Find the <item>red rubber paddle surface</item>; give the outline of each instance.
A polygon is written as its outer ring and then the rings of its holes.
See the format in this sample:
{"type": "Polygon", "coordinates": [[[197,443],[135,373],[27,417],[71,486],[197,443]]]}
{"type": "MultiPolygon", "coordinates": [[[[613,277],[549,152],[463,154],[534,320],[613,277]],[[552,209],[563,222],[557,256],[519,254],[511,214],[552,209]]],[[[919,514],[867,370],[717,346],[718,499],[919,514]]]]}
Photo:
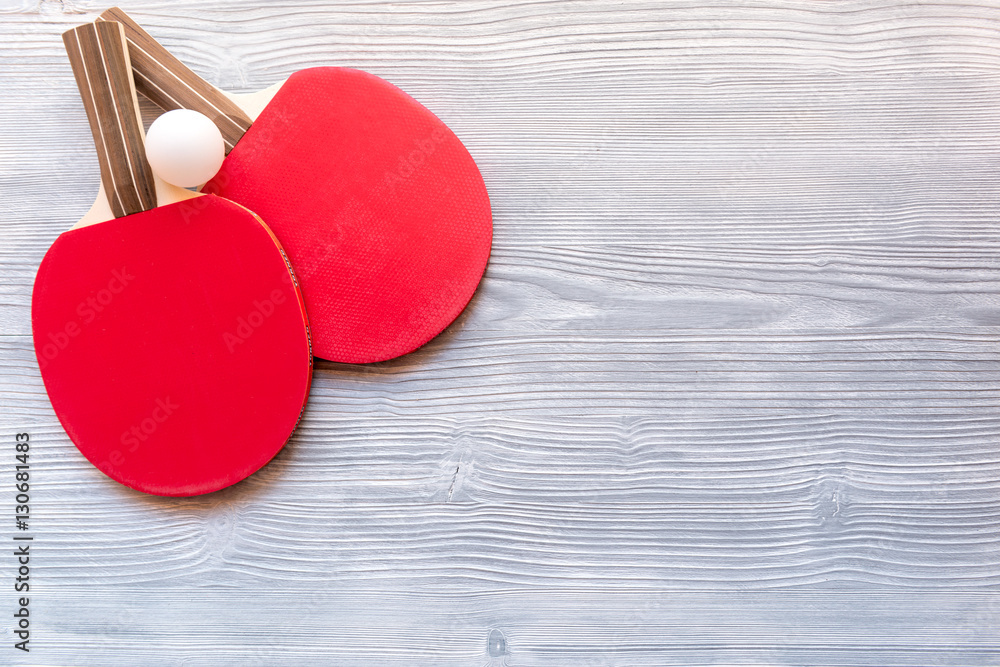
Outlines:
{"type": "Polygon", "coordinates": [[[203,189],[242,204],[260,215],[277,235],[299,277],[312,328],[314,353],[325,360],[356,363],[380,361],[411,352],[440,332],[460,314],[472,296],[488,262],[492,239],[492,219],[488,195],[478,168],[458,137],[435,115],[399,89],[380,78],[358,70],[323,67],[293,73],[227,157],[219,174],[203,189]]]}
{"type": "Polygon", "coordinates": [[[310,389],[312,359],[304,307],[279,245],[269,230],[244,208],[216,197],[206,196],[62,233],[46,254],[36,278],[32,300],[32,322],[35,347],[46,389],[63,427],[86,458],[112,478],[132,488],[157,495],[186,496],[215,491],[239,481],[263,466],[279,451],[293,431],[310,389]]]}

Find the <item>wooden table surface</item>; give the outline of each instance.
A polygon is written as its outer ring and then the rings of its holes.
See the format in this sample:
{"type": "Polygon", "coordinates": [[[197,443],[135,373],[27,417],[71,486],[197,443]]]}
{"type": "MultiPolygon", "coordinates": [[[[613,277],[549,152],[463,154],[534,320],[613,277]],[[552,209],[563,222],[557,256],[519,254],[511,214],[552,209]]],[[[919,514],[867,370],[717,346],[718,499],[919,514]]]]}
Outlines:
{"type": "Polygon", "coordinates": [[[145,496],[110,481],[83,459],[54,418],[33,354],[29,316],[32,279],[46,248],[89,207],[98,177],[97,160],[59,34],[107,8],[90,0],[0,0],[0,475],[1,541],[14,545],[14,434],[31,437],[31,653],[13,649],[16,556],[0,550],[0,664],[69,665],[1000,665],[1000,7],[996,3],[862,2],[463,1],[445,2],[190,0],[123,2],[123,8],[205,78],[229,90],[256,90],[310,65],[346,65],[379,74],[416,97],[456,130],[481,168],[494,205],[496,243],[481,289],[458,321],[422,351],[371,367],[318,363],[312,397],[298,431],[275,461],[242,484],[210,496],[178,500],[145,496]]]}

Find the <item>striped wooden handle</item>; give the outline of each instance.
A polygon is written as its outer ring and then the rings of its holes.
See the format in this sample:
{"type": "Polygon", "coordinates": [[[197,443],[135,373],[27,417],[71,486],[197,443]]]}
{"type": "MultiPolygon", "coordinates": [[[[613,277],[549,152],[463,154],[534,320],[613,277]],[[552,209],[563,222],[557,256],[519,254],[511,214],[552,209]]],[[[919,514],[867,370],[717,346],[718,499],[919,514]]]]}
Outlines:
{"type": "Polygon", "coordinates": [[[226,144],[226,154],[230,151],[252,124],[252,119],[229,98],[213,86],[206,82],[172,55],[118,7],[112,7],[100,15],[96,22],[117,22],[123,25],[128,44],[129,52],[138,91],[164,110],[188,109],[197,111],[212,119],[219,128],[226,144]]]}
{"type": "Polygon", "coordinates": [[[154,177],[145,155],[143,126],[141,122],[124,31],[120,23],[87,24],[63,33],[63,39],[87,114],[97,149],[102,180],[113,214],[117,218],[154,208],[157,204],[154,177]]]}

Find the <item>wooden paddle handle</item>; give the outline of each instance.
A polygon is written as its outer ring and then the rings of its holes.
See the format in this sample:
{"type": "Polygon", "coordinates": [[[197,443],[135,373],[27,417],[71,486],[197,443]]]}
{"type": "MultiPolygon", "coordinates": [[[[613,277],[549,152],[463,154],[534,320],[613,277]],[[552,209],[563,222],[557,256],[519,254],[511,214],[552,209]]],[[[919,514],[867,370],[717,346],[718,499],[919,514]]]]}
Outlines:
{"type": "Polygon", "coordinates": [[[132,67],[136,77],[136,86],[141,93],[164,110],[187,109],[197,111],[211,118],[219,128],[225,141],[227,154],[252,124],[252,119],[229,98],[213,86],[206,82],[172,55],[118,7],[112,7],[100,15],[96,22],[117,22],[123,25],[128,44],[132,67]]]}
{"type": "Polygon", "coordinates": [[[143,126],[141,122],[124,31],[121,24],[110,22],[99,24],[87,24],[63,33],[63,39],[87,114],[97,149],[102,180],[113,214],[117,218],[154,208],[157,204],[154,177],[145,155],[143,126]]]}

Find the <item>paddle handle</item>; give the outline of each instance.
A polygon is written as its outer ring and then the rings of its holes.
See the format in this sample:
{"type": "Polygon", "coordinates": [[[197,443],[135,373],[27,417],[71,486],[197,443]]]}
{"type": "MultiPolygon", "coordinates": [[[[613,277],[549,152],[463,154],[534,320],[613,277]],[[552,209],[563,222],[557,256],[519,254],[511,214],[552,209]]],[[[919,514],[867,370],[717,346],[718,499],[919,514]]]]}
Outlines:
{"type": "Polygon", "coordinates": [[[197,111],[212,119],[219,128],[225,141],[227,155],[252,124],[252,119],[229,98],[213,86],[206,82],[172,55],[117,6],[105,11],[98,17],[97,22],[117,22],[123,25],[138,91],[163,110],[186,109],[197,111]]]}
{"type": "Polygon", "coordinates": [[[151,209],[157,205],[154,177],[145,156],[143,127],[140,117],[124,31],[119,23],[110,22],[99,24],[87,24],[63,33],[63,39],[89,121],[97,150],[102,180],[113,214],[117,218],[151,209]]]}

